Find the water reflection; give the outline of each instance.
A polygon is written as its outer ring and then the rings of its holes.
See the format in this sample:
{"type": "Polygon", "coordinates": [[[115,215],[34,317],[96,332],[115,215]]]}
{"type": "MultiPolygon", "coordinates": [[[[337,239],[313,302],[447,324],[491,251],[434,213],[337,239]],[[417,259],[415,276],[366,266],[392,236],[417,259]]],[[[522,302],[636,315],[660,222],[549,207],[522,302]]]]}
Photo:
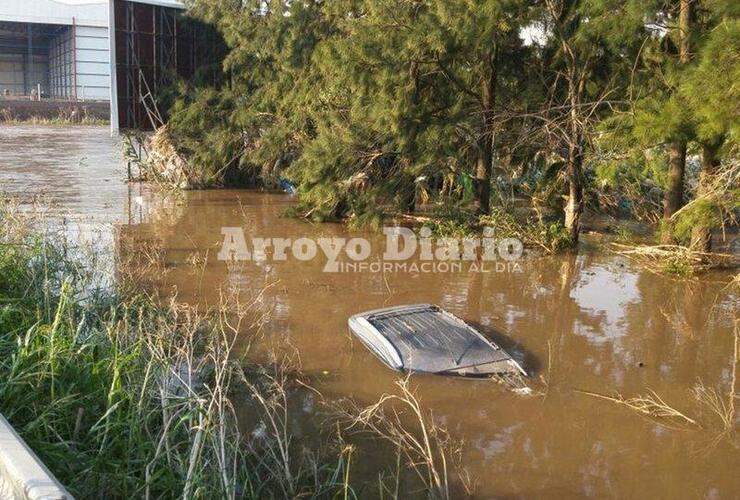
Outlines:
{"type": "MultiPolygon", "coordinates": [[[[731,381],[732,325],[738,314],[738,296],[726,287],[728,274],[712,274],[699,281],[679,281],[642,271],[618,257],[601,252],[526,258],[520,273],[323,273],[324,260],[227,264],[217,259],[222,226],[241,226],[248,237],[348,237],[362,235],[333,224],[312,225],[280,215],[293,202],[284,195],[226,190],[186,193],[180,197],[155,195],[142,186],[121,183],[125,168],[119,160],[117,146],[102,130],[1,127],[0,140],[5,154],[0,172],[2,190],[23,196],[43,188],[55,196],[64,215],[102,231],[93,239],[106,248],[117,269],[134,267],[142,282],[206,309],[218,305],[222,294],[259,299],[259,306],[271,316],[255,351],[256,356],[272,347],[296,349],[304,369],[327,397],[352,396],[361,403],[373,402],[383,392],[391,391],[396,376],[349,336],[345,321],[352,313],[384,306],[420,302],[438,303],[493,336],[502,335],[522,355],[541,389],[547,381],[547,397],[520,398],[492,384],[416,376],[413,381],[423,401],[457,438],[464,440],[463,464],[478,481],[479,497],[583,496],[733,498],[740,489],[737,448],[726,440],[708,449],[708,432],[669,430],[608,402],[573,392],[574,388],[633,396],[653,390],[682,410],[696,411],[690,391],[698,379],[726,394],[731,381]]],[[[297,419],[316,412],[318,406],[308,395],[300,404],[297,419]]],[[[306,422],[296,422],[296,429],[309,434],[317,431],[306,422]]],[[[379,253],[383,238],[368,234],[379,253]]]]}
{"type": "MultiPolygon", "coordinates": [[[[727,389],[728,355],[731,351],[731,323],[737,298],[724,288],[721,275],[702,282],[678,281],[641,271],[619,257],[601,253],[527,258],[520,273],[407,274],[403,273],[323,273],[324,260],[227,264],[215,258],[221,243],[220,226],[243,226],[247,237],[353,237],[343,226],[328,224],[315,226],[279,215],[292,201],[279,194],[221,191],[186,194],[178,220],[152,221],[126,229],[133,240],[155,238],[163,245],[168,274],[159,285],[163,291],[176,290],[180,298],[208,308],[216,302],[219,289],[254,297],[267,286],[262,305],[273,319],[266,327],[264,344],[276,347],[287,340],[298,352],[308,374],[330,373],[320,379],[319,388],[323,393],[370,402],[391,388],[395,376],[347,334],[346,318],[355,312],[395,304],[426,302],[438,303],[494,336],[508,331],[510,344],[527,355],[529,369],[549,378],[548,398],[520,399],[488,384],[428,377],[414,379],[423,398],[439,419],[468,443],[463,459],[470,471],[485,480],[480,485],[483,496],[559,494],[577,496],[684,493],[681,488],[654,473],[656,466],[700,488],[712,487],[729,496],[740,484],[730,465],[738,452],[729,445],[713,450],[710,460],[696,464],[692,457],[702,438],[662,428],[607,402],[574,393],[572,388],[636,395],[651,389],[679,405],[685,403],[696,380],[727,389]],[[196,281],[187,256],[196,251],[206,256],[196,281]]],[[[384,243],[377,235],[363,234],[372,240],[377,259],[384,243]]]]}

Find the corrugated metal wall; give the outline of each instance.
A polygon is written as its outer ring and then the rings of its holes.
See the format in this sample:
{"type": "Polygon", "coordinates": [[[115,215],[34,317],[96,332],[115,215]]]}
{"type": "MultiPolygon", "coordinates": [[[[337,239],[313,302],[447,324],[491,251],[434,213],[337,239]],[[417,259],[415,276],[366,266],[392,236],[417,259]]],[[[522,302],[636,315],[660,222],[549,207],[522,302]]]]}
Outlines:
{"type": "Polygon", "coordinates": [[[71,27],[65,27],[58,36],[54,37],[50,42],[49,49],[49,95],[54,98],[71,99],[75,97],[74,90],[74,48],[73,31],[71,27]]]}
{"type": "Polygon", "coordinates": [[[99,27],[75,26],[75,44],[76,66],[77,71],[76,80],[77,99],[109,100],[110,96],[110,62],[108,29],[99,27]]]}
{"type": "Polygon", "coordinates": [[[40,84],[43,96],[59,99],[110,100],[110,50],[107,27],[94,26],[57,25],[30,23],[0,22],[0,92],[9,91],[11,95],[28,95],[40,84]]]}
{"type": "Polygon", "coordinates": [[[30,77],[32,85],[41,84],[43,92],[48,88],[48,61],[46,57],[42,56],[33,56],[33,60],[28,72],[25,63],[26,58],[22,55],[18,54],[7,54],[0,53],[0,93],[4,92],[7,88],[11,95],[26,95],[26,78],[30,77]]]}
{"type": "Polygon", "coordinates": [[[114,0],[114,27],[116,63],[116,89],[118,104],[118,126],[123,129],[149,130],[158,127],[167,117],[162,115],[167,109],[165,90],[178,78],[190,79],[200,70],[215,79],[220,73],[221,62],[226,52],[225,44],[215,29],[185,15],[182,9],[155,4],[142,3],[125,0],[114,0]]]}

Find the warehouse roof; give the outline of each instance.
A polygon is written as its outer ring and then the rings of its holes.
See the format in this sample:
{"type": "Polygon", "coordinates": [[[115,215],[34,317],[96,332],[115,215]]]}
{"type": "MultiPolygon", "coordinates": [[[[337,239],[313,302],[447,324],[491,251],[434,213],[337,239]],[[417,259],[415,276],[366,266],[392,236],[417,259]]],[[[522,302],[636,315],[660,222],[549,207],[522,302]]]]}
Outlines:
{"type": "MultiPolygon", "coordinates": [[[[109,0],[1,0],[0,5],[0,21],[69,25],[75,24],[85,26],[95,26],[108,27],[109,0]]],[[[127,0],[138,3],[185,9],[184,3],[179,0],[127,0]]]]}

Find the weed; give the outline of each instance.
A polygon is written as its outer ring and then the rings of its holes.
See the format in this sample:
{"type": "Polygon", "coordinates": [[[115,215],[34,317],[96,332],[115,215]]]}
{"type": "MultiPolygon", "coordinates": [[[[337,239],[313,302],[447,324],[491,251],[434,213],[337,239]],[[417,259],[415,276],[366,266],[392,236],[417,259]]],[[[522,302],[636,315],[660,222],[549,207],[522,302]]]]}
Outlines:
{"type": "Polygon", "coordinates": [[[123,295],[91,287],[95,270],[74,260],[74,253],[54,234],[29,227],[29,220],[15,209],[18,205],[3,203],[0,212],[0,410],[61,482],[79,498],[107,496],[114,498],[229,498],[322,497],[350,493],[347,449],[331,446],[303,456],[296,464],[294,457],[297,441],[287,432],[286,377],[267,376],[264,370],[245,371],[247,360],[236,361],[232,349],[238,337],[259,327],[265,318],[248,304],[223,304],[215,311],[201,312],[172,300],[164,303],[147,295],[123,295]],[[234,403],[237,394],[247,394],[261,402],[259,415],[274,423],[265,443],[256,449],[240,431],[234,403]]]}
{"type": "MultiPolygon", "coordinates": [[[[451,498],[450,487],[449,468],[458,451],[446,430],[435,423],[432,415],[424,410],[418,397],[410,387],[408,378],[398,380],[396,384],[399,390],[397,394],[385,394],[375,403],[366,407],[360,408],[351,403],[337,408],[340,416],[350,423],[346,431],[368,432],[373,436],[378,437],[393,445],[397,451],[399,459],[405,458],[407,466],[420,480],[432,498],[445,499],[451,498]]],[[[381,482],[381,494],[387,487],[381,482]]]]}
{"type": "Polygon", "coordinates": [[[536,219],[530,219],[523,222],[518,221],[511,213],[494,207],[489,215],[480,216],[480,225],[493,228],[497,238],[519,238],[525,245],[539,247],[547,253],[555,253],[571,246],[571,241],[567,229],[559,222],[547,222],[536,219]]]}

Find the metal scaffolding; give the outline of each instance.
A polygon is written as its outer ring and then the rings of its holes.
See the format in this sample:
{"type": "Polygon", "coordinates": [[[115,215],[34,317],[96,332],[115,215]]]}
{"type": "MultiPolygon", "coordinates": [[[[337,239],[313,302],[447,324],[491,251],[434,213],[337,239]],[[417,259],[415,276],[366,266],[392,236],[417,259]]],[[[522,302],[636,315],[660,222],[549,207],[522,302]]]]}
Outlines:
{"type": "Polygon", "coordinates": [[[214,29],[185,16],[181,9],[133,2],[126,0],[114,0],[113,12],[115,35],[115,62],[118,120],[119,128],[149,130],[160,126],[165,118],[162,114],[164,94],[163,90],[169,87],[178,78],[191,78],[200,67],[220,61],[224,52],[224,44],[214,29]]]}
{"type": "Polygon", "coordinates": [[[58,36],[51,40],[49,48],[49,80],[50,96],[54,98],[63,99],[77,99],[76,84],[76,73],[75,26],[70,27],[63,27],[58,36]]]}

